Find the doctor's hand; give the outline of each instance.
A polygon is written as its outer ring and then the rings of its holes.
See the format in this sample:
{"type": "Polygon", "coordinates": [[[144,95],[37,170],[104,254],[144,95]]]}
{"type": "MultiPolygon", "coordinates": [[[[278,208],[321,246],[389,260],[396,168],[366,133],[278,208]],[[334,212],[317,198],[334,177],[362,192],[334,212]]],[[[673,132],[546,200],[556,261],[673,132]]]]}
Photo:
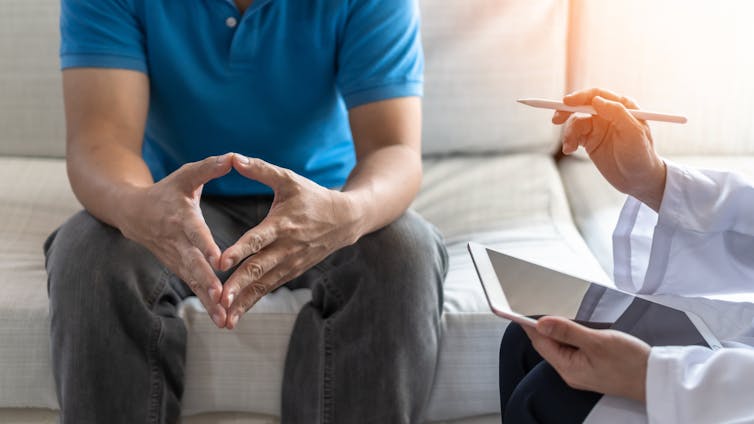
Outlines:
{"type": "Polygon", "coordinates": [[[560,317],[545,316],[538,320],[536,329],[526,326],[522,326],[531,340],[534,347],[547,362],[552,365],[567,384],[573,388],[629,398],[644,402],[646,397],[646,377],[650,347],[642,341],[625,333],[613,330],[594,330],[560,317]]]}
{"type": "Polygon", "coordinates": [[[236,154],[233,163],[234,168],[242,175],[272,188],[275,194],[271,208],[264,220],[244,234],[238,241],[223,252],[221,259],[221,270],[227,270],[237,265],[239,266],[225,282],[221,302],[228,310],[227,328],[233,329],[241,316],[266,294],[300,275],[338,249],[354,243],[358,237],[357,229],[360,215],[345,193],[325,188],[289,170],[268,163],[259,159],[250,159],[236,154]]]}
{"type": "Polygon", "coordinates": [[[200,209],[200,200],[203,184],[227,174],[232,168],[232,153],[221,156],[209,157],[201,161],[186,164],[160,181],[150,186],[135,188],[124,195],[124,206],[118,227],[126,238],[133,240],[150,250],[164,266],[184,281],[198,297],[215,324],[222,329],[226,320],[226,311],[220,304],[222,285],[212,269],[218,269],[221,253],[212,236],[200,209]]]}
{"type": "Polygon", "coordinates": [[[632,100],[605,90],[594,88],[572,93],[564,97],[563,102],[568,105],[592,105],[598,115],[581,116],[562,111],[556,111],[551,121],[556,124],[566,124],[563,132],[562,149],[563,153],[568,155],[576,151],[579,146],[583,146],[591,159],[608,182],[621,192],[631,195],[657,211],[661,203],[665,186],[666,166],[654,148],[651,132],[646,122],[633,117],[626,109],[639,109],[632,100]]]}

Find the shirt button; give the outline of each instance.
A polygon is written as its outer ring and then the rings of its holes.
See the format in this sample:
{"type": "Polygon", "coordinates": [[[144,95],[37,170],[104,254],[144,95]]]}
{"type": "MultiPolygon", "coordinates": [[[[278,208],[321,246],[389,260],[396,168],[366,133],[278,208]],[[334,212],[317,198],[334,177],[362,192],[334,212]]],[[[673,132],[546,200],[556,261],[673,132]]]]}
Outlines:
{"type": "Polygon", "coordinates": [[[227,27],[231,28],[235,28],[237,25],[237,20],[235,17],[231,16],[232,17],[228,17],[225,22],[227,27]]]}

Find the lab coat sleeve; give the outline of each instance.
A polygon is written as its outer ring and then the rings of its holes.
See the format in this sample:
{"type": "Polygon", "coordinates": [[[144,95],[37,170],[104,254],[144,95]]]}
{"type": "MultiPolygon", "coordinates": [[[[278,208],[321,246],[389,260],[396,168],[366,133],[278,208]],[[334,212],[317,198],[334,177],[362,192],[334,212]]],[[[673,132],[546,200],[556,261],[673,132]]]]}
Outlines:
{"type": "Polygon", "coordinates": [[[658,214],[634,198],[629,197],[623,209],[613,237],[615,270],[615,283],[623,290],[646,294],[670,294],[690,296],[748,293],[754,292],[754,185],[739,175],[727,172],[687,168],[668,162],[667,180],[663,200],[658,214]]]}
{"type": "Polygon", "coordinates": [[[754,350],[738,348],[713,351],[704,347],[692,346],[690,347],[655,347],[651,349],[648,365],[646,386],[647,412],[650,423],[711,423],[734,422],[754,422],[754,403],[751,398],[754,391],[754,350]]]}

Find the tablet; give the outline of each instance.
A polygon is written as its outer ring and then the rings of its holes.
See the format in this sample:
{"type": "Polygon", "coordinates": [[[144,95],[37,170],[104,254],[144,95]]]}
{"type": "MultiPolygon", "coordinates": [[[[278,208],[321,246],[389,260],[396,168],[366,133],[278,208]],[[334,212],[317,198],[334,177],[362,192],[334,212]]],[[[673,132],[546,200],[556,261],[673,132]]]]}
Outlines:
{"type": "Polygon", "coordinates": [[[721,348],[720,343],[700,317],[692,313],[679,310],[642,296],[630,294],[616,289],[613,284],[586,272],[579,272],[577,265],[565,271],[563,266],[551,267],[542,262],[534,263],[499,250],[491,249],[476,243],[469,243],[468,248],[489,305],[494,314],[523,325],[535,326],[536,322],[535,316],[554,315],[576,320],[582,299],[593,283],[633,298],[624,313],[613,323],[594,323],[578,321],[588,326],[616,329],[638,337],[653,346],[686,345],[701,345],[716,349],[721,348]]]}

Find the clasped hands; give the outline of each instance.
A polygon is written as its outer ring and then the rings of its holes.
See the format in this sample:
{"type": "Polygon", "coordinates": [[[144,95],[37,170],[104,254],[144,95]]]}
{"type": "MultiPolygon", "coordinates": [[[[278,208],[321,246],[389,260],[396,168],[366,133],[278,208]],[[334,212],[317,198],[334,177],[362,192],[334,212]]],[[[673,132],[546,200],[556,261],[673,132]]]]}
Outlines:
{"type": "Polygon", "coordinates": [[[218,328],[235,328],[241,316],[266,294],[300,275],[333,252],[356,241],[359,212],[345,193],[327,189],[293,172],[258,159],[251,159],[238,154],[230,153],[184,165],[161,181],[146,187],[133,187],[124,193],[124,209],[117,225],[125,236],[148,248],[161,263],[185,282],[197,296],[218,328]],[[246,232],[232,245],[222,252],[215,242],[199,207],[203,185],[228,173],[233,169],[249,179],[271,187],[275,196],[269,213],[259,224],[246,232]],[[238,266],[223,285],[214,271],[227,271],[238,266]]]}

